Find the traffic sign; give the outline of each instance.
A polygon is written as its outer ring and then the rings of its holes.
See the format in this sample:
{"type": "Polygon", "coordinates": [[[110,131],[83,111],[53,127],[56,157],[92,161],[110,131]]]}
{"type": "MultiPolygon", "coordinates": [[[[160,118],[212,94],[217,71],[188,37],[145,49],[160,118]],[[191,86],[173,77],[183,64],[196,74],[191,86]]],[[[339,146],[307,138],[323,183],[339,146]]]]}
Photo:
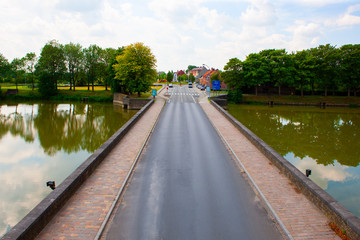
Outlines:
{"type": "Polygon", "coordinates": [[[221,85],[220,81],[213,81],[212,84],[213,87],[211,88],[214,90],[220,90],[221,89],[221,85]]]}

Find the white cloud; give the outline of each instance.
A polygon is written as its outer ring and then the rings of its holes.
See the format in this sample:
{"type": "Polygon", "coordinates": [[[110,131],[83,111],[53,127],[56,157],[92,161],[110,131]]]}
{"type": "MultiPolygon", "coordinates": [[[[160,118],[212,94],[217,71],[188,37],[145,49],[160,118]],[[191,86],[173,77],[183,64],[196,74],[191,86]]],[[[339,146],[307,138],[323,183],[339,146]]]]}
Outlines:
{"type": "Polygon", "coordinates": [[[330,0],[320,1],[316,0],[288,1],[280,0],[276,1],[260,0],[228,0],[224,1],[212,0],[186,0],[182,1],[168,0],[146,0],[120,1],[112,0],[88,1],[82,0],[74,3],[69,0],[44,1],[38,0],[0,1],[0,52],[11,61],[15,57],[23,57],[27,52],[34,51],[38,54],[46,42],[52,39],[57,39],[60,43],[77,42],[86,48],[91,44],[96,44],[102,47],[120,47],[136,42],[143,42],[152,49],[157,58],[159,70],[172,70],[178,68],[185,68],[190,64],[200,65],[203,63],[214,62],[214,67],[221,68],[225,65],[228,59],[236,56],[240,58],[249,53],[268,48],[284,48],[294,50],[312,47],[320,42],[330,32],[333,38],[325,40],[334,45],[341,46],[343,40],[339,40],[335,34],[343,36],[351,33],[352,39],[347,39],[347,43],[358,42],[358,38],[351,30],[360,21],[356,13],[359,9],[359,4],[350,4],[356,0],[347,0],[344,5],[346,12],[336,11],[337,20],[327,21],[323,20],[333,18],[335,9],[329,14],[318,7],[333,4],[341,4],[341,0],[330,0]],[[316,17],[311,10],[308,16],[308,7],[317,11],[316,17]],[[215,54],[217,59],[212,59],[215,54]]]}
{"type": "Polygon", "coordinates": [[[349,179],[354,177],[353,175],[345,171],[349,168],[347,166],[343,166],[336,162],[335,163],[334,165],[330,165],[326,166],[319,164],[316,163],[316,161],[308,157],[306,157],[300,160],[299,160],[294,164],[301,172],[305,173],[306,168],[307,169],[311,169],[312,173],[310,177],[313,181],[323,189],[327,189],[329,180],[330,181],[339,182],[343,182],[349,179]]]}
{"type": "Polygon", "coordinates": [[[286,30],[291,33],[291,39],[288,44],[284,44],[289,50],[293,51],[297,50],[301,50],[310,47],[308,46],[313,46],[317,45],[319,40],[322,33],[322,28],[319,24],[311,22],[312,23],[307,23],[304,21],[296,21],[293,26],[291,26],[286,30]]]}
{"type": "Polygon", "coordinates": [[[241,15],[241,19],[246,25],[263,26],[267,26],[276,24],[277,17],[276,12],[276,11],[273,5],[266,0],[255,0],[257,1],[252,1],[252,5],[251,6],[247,8],[246,12],[242,13],[241,15]]]}
{"type": "Polygon", "coordinates": [[[360,11],[360,4],[358,4],[349,7],[346,13],[336,20],[336,24],[339,26],[360,25],[360,16],[353,15],[354,12],[360,11]]]}

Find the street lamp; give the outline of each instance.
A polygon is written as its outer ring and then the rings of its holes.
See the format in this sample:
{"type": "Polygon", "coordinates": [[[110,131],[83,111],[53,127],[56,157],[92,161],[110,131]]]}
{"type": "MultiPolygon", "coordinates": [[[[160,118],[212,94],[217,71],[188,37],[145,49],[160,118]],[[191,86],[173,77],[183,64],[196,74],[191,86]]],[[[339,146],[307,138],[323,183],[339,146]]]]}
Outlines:
{"type": "MultiPolygon", "coordinates": [[[[209,100],[211,96],[211,89],[210,78],[208,82],[209,92],[209,100]]],[[[211,71],[211,69],[208,65],[204,64],[203,63],[204,68],[205,66],[209,68],[209,71],[211,71]]],[[[211,78],[211,75],[210,76],[211,78]]]]}

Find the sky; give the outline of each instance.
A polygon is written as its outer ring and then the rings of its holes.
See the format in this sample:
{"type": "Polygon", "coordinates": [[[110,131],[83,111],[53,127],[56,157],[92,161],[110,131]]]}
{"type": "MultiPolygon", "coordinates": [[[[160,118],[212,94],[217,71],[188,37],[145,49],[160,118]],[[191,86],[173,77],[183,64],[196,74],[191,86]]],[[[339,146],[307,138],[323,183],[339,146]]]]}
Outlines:
{"type": "Polygon", "coordinates": [[[39,57],[42,47],[49,41],[55,39],[64,44],[71,42],[80,44],[84,47],[95,44],[103,48],[111,47],[116,48],[138,42],[142,42],[151,49],[157,60],[157,70],[163,71],[187,69],[187,65],[205,66],[222,69],[230,59],[235,57],[244,60],[248,54],[267,49],[285,49],[289,52],[316,47],[322,44],[329,44],[340,47],[345,44],[360,44],[360,0],[191,0],[33,0],[0,0],[0,52],[11,62],[13,58],[22,58],[29,52],[35,52],[39,57]]]}

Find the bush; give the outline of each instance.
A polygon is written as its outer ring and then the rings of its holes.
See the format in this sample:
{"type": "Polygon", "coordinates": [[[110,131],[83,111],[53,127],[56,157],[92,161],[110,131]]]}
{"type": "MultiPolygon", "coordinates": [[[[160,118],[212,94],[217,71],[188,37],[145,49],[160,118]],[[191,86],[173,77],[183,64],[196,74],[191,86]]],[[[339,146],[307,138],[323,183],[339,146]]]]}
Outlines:
{"type": "Polygon", "coordinates": [[[230,102],[237,103],[237,104],[242,102],[242,91],[239,89],[235,89],[237,90],[229,90],[228,93],[228,101],[230,102]]]}
{"type": "Polygon", "coordinates": [[[45,98],[50,98],[51,96],[55,96],[57,93],[56,81],[55,76],[45,72],[42,72],[39,78],[39,88],[38,90],[42,97],[45,98]]]}

